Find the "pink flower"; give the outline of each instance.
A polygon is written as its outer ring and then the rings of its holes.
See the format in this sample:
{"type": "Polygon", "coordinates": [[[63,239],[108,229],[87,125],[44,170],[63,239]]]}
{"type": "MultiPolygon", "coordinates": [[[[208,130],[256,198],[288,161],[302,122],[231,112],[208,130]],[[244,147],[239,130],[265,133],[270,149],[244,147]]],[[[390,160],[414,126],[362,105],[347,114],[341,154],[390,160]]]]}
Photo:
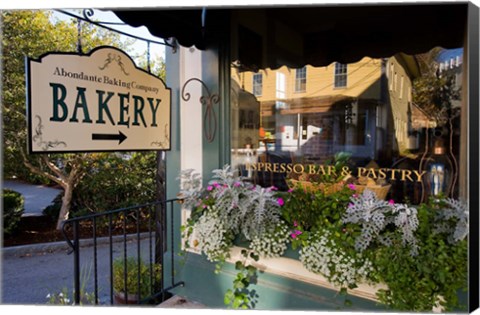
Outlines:
{"type": "Polygon", "coordinates": [[[277,202],[279,206],[283,206],[284,205],[284,201],[283,198],[279,198],[278,197],[277,202]]]}
{"type": "Polygon", "coordinates": [[[298,226],[298,225],[297,221],[294,220],[293,224],[295,228],[296,227],[298,226]]]}
{"type": "Polygon", "coordinates": [[[207,205],[203,204],[205,205],[202,205],[202,208],[205,209],[207,208],[207,205]]]}
{"type": "Polygon", "coordinates": [[[354,204],[353,203],[349,203],[348,208],[350,208],[354,206],[354,204]]]}
{"type": "Polygon", "coordinates": [[[212,191],[213,190],[213,186],[209,185],[211,186],[207,186],[207,191],[212,191]]]}
{"type": "Polygon", "coordinates": [[[352,197],[354,198],[358,198],[358,194],[353,194],[352,197]]]}
{"type": "Polygon", "coordinates": [[[387,202],[391,205],[395,205],[393,204],[395,203],[393,199],[391,199],[387,202]]]}
{"type": "Polygon", "coordinates": [[[291,233],[291,237],[294,239],[298,238],[296,237],[298,236],[294,233],[291,233]]]}
{"type": "Polygon", "coordinates": [[[293,192],[294,190],[293,189],[289,189],[288,192],[289,193],[293,192]]]}
{"type": "Polygon", "coordinates": [[[298,236],[302,234],[302,231],[298,230],[296,230],[295,229],[294,234],[298,236]]]}
{"type": "Polygon", "coordinates": [[[215,181],[212,185],[216,188],[220,187],[220,185],[216,182],[215,181]]]}
{"type": "Polygon", "coordinates": [[[268,189],[272,191],[276,191],[279,189],[277,187],[273,186],[272,186],[268,189]]]}
{"type": "Polygon", "coordinates": [[[235,182],[234,185],[234,187],[240,187],[241,185],[241,183],[239,182],[235,182]]]}
{"type": "Polygon", "coordinates": [[[348,184],[348,188],[352,189],[350,190],[355,190],[356,189],[354,184],[348,184]]]}

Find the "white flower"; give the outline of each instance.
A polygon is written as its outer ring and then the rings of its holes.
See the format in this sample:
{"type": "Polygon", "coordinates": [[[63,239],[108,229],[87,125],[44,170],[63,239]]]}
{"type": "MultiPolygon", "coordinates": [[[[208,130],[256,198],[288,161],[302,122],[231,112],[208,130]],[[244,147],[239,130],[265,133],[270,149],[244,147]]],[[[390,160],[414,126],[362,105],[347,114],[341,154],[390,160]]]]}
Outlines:
{"type": "Polygon", "coordinates": [[[321,274],[334,284],[341,287],[347,287],[353,285],[368,275],[368,271],[371,264],[367,259],[361,259],[361,256],[355,258],[347,255],[331,238],[330,232],[326,231],[314,233],[307,242],[309,244],[301,249],[300,254],[300,259],[306,269],[312,272],[321,274]]]}
{"type": "Polygon", "coordinates": [[[214,211],[208,212],[201,216],[194,226],[197,244],[196,248],[205,253],[209,261],[214,261],[223,260],[229,252],[229,246],[225,239],[226,230],[222,222],[214,211]]]}
{"type": "Polygon", "coordinates": [[[289,232],[288,228],[285,224],[279,223],[276,226],[271,228],[266,232],[260,235],[255,236],[252,240],[250,244],[250,248],[255,252],[261,256],[268,257],[278,257],[282,255],[286,249],[289,241],[289,232]]]}

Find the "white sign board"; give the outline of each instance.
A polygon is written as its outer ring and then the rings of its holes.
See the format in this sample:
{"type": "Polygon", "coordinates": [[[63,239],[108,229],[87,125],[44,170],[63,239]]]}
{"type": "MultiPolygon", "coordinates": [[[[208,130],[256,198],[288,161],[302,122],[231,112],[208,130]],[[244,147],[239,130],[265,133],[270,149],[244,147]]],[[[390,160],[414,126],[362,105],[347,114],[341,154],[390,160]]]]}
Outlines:
{"type": "Polygon", "coordinates": [[[171,91],[161,79],[135,66],[133,60],[121,50],[111,47],[100,47],[93,50],[87,55],[68,53],[47,53],[37,60],[28,59],[27,64],[27,79],[29,134],[29,149],[30,153],[57,152],[127,151],[148,150],[170,150],[171,102],[171,91]]]}

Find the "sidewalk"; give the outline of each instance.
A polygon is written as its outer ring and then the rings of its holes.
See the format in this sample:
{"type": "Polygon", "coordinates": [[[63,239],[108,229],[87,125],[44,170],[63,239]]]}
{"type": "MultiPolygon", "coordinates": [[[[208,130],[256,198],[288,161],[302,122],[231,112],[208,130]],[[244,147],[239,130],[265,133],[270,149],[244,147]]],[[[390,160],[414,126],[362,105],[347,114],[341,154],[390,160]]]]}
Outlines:
{"type": "MultiPolygon", "coordinates": [[[[0,304],[19,305],[45,305],[48,301],[47,294],[59,293],[65,288],[73,288],[73,256],[66,253],[70,250],[66,242],[53,242],[51,243],[35,244],[9,247],[1,249],[2,267],[0,294],[0,304]]],[[[25,201],[25,211],[24,216],[40,216],[42,212],[62,190],[39,185],[32,185],[19,181],[8,180],[3,182],[3,188],[8,188],[23,194],[25,201]]],[[[99,277],[98,281],[100,303],[109,305],[110,301],[110,286],[108,256],[109,258],[109,245],[106,240],[98,239],[97,254],[100,258],[97,266],[99,277]]],[[[81,248],[81,267],[84,273],[89,269],[93,272],[93,249],[91,240],[82,240],[80,244],[81,248]]],[[[158,306],[168,308],[200,308],[205,307],[198,303],[189,301],[181,297],[175,296],[158,306]]],[[[123,254],[123,237],[117,237],[113,247],[113,255],[119,255],[123,254]]],[[[136,252],[136,241],[127,241],[127,252],[136,252]]],[[[86,285],[87,292],[93,292],[93,273],[86,285]]],[[[141,245],[142,251],[148,248],[146,238],[141,245]]]]}
{"type": "Polygon", "coordinates": [[[25,210],[23,216],[40,216],[45,208],[50,205],[57,195],[63,191],[61,189],[40,185],[34,185],[20,181],[14,180],[5,180],[2,184],[2,188],[10,189],[20,193],[24,196],[24,206],[25,210]]]}
{"type": "MultiPolygon", "coordinates": [[[[48,294],[59,293],[65,288],[73,289],[73,255],[68,255],[69,248],[66,242],[47,243],[9,247],[2,249],[2,288],[0,304],[25,304],[29,305],[46,304],[48,294]]],[[[97,254],[99,258],[97,268],[98,276],[99,297],[101,304],[109,304],[110,285],[108,256],[109,258],[109,245],[107,241],[98,240],[97,254]]],[[[89,292],[93,292],[94,288],[93,250],[92,243],[88,240],[81,240],[80,259],[81,276],[91,274],[82,285],[89,292]]],[[[123,237],[117,237],[113,244],[113,256],[123,255],[123,237]]],[[[132,239],[127,242],[127,252],[133,253],[137,252],[137,241],[132,239]]],[[[148,248],[148,238],[141,241],[142,252],[148,248]]]]}
{"type": "MultiPolygon", "coordinates": [[[[73,255],[67,255],[69,248],[65,242],[57,242],[11,247],[2,249],[2,280],[0,304],[17,305],[44,305],[48,302],[47,295],[60,292],[65,288],[73,288],[73,255]]],[[[100,304],[110,305],[109,265],[106,259],[99,259],[97,267],[100,304]]],[[[92,276],[84,284],[87,292],[93,292],[93,252],[90,240],[81,240],[81,267],[84,273],[91,267],[92,276]]],[[[163,308],[179,308],[183,309],[196,308],[206,308],[202,304],[177,296],[173,297],[157,306],[163,308]]],[[[109,257],[109,243],[99,240],[97,250],[98,257],[109,257]]],[[[123,237],[118,237],[114,244],[113,251],[114,256],[123,254],[123,237]]],[[[136,252],[137,240],[129,240],[127,244],[127,252],[136,252]]],[[[148,239],[144,239],[141,246],[144,251],[148,248],[148,239]]]]}

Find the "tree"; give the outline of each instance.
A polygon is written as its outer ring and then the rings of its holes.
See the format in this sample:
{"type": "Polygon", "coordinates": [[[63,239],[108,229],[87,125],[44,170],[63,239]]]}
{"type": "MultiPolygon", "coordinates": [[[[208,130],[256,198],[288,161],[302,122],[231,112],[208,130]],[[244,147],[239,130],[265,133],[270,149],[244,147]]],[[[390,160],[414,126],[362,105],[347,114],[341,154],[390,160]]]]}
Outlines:
{"type": "Polygon", "coordinates": [[[428,114],[430,118],[434,119],[438,125],[444,125],[448,119],[452,117],[452,100],[458,100],[460,96],[460,92],[453,83],[453,76],[444,73],[440,74],[438,67],[438,60],[440,55],[444,50],[437,47],[426,53],[422,54],[416,56],[422,76],[418,78],[414,81],[413,97],[413,101],[428,114]]]}
{"type": "MultiPolygon", "coordinates": [[[[3,48],[2,61],[3,65],[2,74],[2,105],[4,124],[4,172],[8,175],[16,175],[21,178],[30,177],[29,171],[54,182],[61,186],[64,191],[60,213],[57,222],[57,229],[61,228],[63,221],[69,217],[73,191],[84,175],[87,168],[100,155],[90,154],[50,154],[28,155],[25,150],[27,138],[25,100],[25,57],[36,58],[49,51],[77,51],[78,30],[76,21],[52,21],[52,14],[48,11],[2,11],[3,29],[2,44],[3,48]]],[[[82,23],[81,32],[81,45],[84,52],[101,45],[108,45],[115,46],[128,51],[128,47],[120,43],[119,35],[95,27],[87,23],[82,23]]]]}
{"type": "Polygon", "coordinates": [[[149,62],[150,64],[150,73],[160,78],[165,82],[166,80],[166,67],[164,59],[160,56],[156,56],[156,58],[152,58],[151,57],[150,62],[147,60],[147,52],[146,52],[134,58],[137,60],[138,67],[148,70],[148,64],[149,62]]]}

